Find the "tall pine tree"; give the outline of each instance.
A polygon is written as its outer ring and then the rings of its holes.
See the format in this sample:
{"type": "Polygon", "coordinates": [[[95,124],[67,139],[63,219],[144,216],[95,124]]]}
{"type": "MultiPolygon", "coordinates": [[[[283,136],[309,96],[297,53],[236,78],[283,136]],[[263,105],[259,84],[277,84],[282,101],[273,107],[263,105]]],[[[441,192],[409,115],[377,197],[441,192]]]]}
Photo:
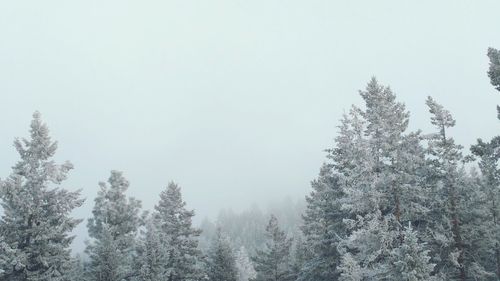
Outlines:
{"type": "Polygon", "coordinates": [[[166,280],[168,273],[166,265],[168,263],[167,250],[162,242],[162,236],[158,228],[158,221],[151,217],[146,219],[145,228],[141,231],[141,235],[137,247],[137,270],[139,275],[137,279],[139,281],[157,281],[166,280]]]}
{"type": "MultiPolygon", "coordinates": [[[[317,179],[313,181],[311,185],[313,190],[306,199],[307,203],[307,207],[303,216],[304,224],[302,228],[305,237],[304,242],[307,251],[303,257],[302,266],[296,269],[298,278],[297,279],[302,281],[323,281],[334,280],[338,274],[336,268],[340,262],[340,255],[337,250],[338,243],[340,239],[345,233],[345,227],[342,221],[346,212],[341,209],[341,202],[340,200],[343,196],[343,192],[339,185],[338,180],[332,172],[331,165],[324,164],[317,179]]],[[[301,245],[297,245],[300,249],[301,245]]]]}
{"type": "Polygon", "coordinates": [[[19,153],[21,159],[14,167],[11,175],[1,183],[0,194],[1,205],[4,212],[0,220],[0,235],[3,239],[4,251],[0,251],[0,280],[19,281],[23,280],[38,281],[55,281],[63,280],[70,268],[70,245],[73,239],[70,233],[81,220],[75,219],[70,216],[73,209],[82,205],[83,201],[80,197],[80,192],[71,192],[58,186],[66,179],[68,172],[74,167],[68,162],[58,166],[52,159],[57,149],[57,143],[50,139],[48,127],[41,120],[39,112],[34,112],[31,124],[29,139],[15,140],[14,145],[19,153]]]}
{"type": "Polygon", "coordinates": [[[90,263],[91,279],[97,281],[119,281],[137,275],[133,270],[133,258],[135,247],[135,241],[141,221],[139,214],[141,206],[141,202],[131,197],[128,199],[125,193],[129,187],[129,183],[123,176],[121,172],[116,171],[112,171],[107,184],[103,182],[100,183],[100,190],[95,200],[95,204],[92,212],[94,216],[88,220],[88,227],[89,235],[92,239],[88,245],[86,250],[90,258],[90,263]]]}
{"type": "Polygon", "coordinates": [[[238,274],[238,276],[237,280],[240,281],[248,281],[253,280],[256,276],[256,272],[253,264],[251,260],[245,247],[243,246],[242,245],[236,254],[236,266],[238,274]]]}
{"type": "Polygon", "coordinates": [[[455,144],[454,140],[447,134],[447,130],[455,125],[455,121],[449,112],[436,102],[429,96],[426,102],[432,115],[431,122],[436,128],[438,132],[428,139],[429,146],[428,150],[429,158],[432,173],[430,176],[434,181],[436,192],[435,203],[433,207],[434,219],[436,224],[433,227],[435,237],[443,237],[437,240],[438,249],[434,254],[441,255],[441,262],[438,263],[438,271],[444,273],[447,278],[457,278],[460,280],[467,280],[466,243],[464,228],[464,193],[462,181],[464,172],[459,169],[459,165],[463,162],[463,157],[461,152],[462,146],[455,144]]]}
{"type": "Polygon", "coordinates": [[[288,238],[284,231],[281,230],[278,224],[278,221],[274,215],[272,215],[266,228],[267,241],[265,245],[265,249],[258,251],[254,259],[255,267],[257,274],[256,281],[286,281],[293,280],[293,272],[291,267],[290,252],[292,240],[288,238]]]}
{"type": "Polygon", "coordinates": [[[481,240],[481,250],[480,260],[486,271],[494,273],[497,279],[500,279],[500,170],[499,166],[500,156],[500,135],[494,138],[489,142],[485,142],[479,139],[476,145],[471,146],[471,151],[479,160],[479,167],[483,176],[480,183],[483,194],[481,205],[473,207],[482,209],[479,226],[482,230],[483,236],[481,240]]]}
{"type": "Polygon", "coordinates": [[[161,192],[159,202],[155,207],[155,218],[159,225],[158,226],[162,234],[162,240],[167,251],[167,262],[166,266],[168,273],[167,281],[192,281],[201,279],[202,276],[200,258],[202,254],[198,248],[198,238],[201,232],[192,226],[192,219],[194,215],[194,211],[186,210],[186,204],[182,199],[180,187],[171,181],[166,190],[161,192]]]}
{"type": "MultiPolygon", "coordinates": [[[[338,138],[334,162],[340,184],[345,195],[342,199],[342,210],[349,212],[344,220],[347,230],[347,234],[340,243],[340,251],[344,254],[342,268],[358,269],[353,276],[365,279],[377,279],[386,274],[388,269],[387,261],[391,251],[403,242],[402,223],[421,220],[428,212],[426,205],[426,191],[424,187],[425,156],[419,132],[407,133],[409,114],[402,103],[396,102],[396,97],[390,88],[380,85],[374,77],[368,84],[365,91],[359,92],[365,102],[365,109],[353,108],[349,117],[344,119],[341,134],[338,138]]],[[[352,278],[343,271],[344,279],[352,278]]]]}
{"type": "Polygon", "coordinates": [[[216,236],[209,251],[208,260],[207,266],[208,270],[207,272],[209,280],[214,281],[238,281],[238,270],[236,266],[236,259],[232,248],[228,238],[225,236],[219,228],[216,233],[216,236]]]}

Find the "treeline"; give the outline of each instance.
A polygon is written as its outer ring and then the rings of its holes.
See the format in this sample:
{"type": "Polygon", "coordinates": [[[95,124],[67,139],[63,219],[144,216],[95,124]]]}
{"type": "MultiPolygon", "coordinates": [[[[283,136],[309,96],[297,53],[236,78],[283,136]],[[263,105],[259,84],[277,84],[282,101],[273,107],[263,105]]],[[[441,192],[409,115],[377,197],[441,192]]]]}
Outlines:
{"type": "Polygon", "coordinates": [[[217,232],[218,228],[230,239],[232,247],[236,249],[243,247],[252,255],[264,247],[266,240],[266,226],[271,215],[275,216],[279,222],[279,226],[285,233],[291,237],[295,237],[301,235],[302,215],[305,209],[305,199],[295,201],[289,198],[279,202],[271,202],[268,207],[263,208],[254,203],[251,207],[240,212],[235,212],[230,209],[221,210],[214,221],[205,218],[201,223],[200,228],[202,231],[199,241],[200,248],[204,251],[208,250],[217,232]]]}
{"type": "MultiPolygon", "coordinates": [[[[366,104],[360,107],[354,106],[342,118],[338,133],[317,178],[313,182],[300,223],[296,226],[296,217],[292,215],[289,223],[280,223],[276,216],[252,211],[238,215],[229,213],[223,214],[215,224],[207,221],[203,224],[204,234],[192,225],[193,211],[187,209],[179,186],[172,181],[160,195],[154,210],[143,213],[140,201],[125,194],[130,185],[121,172],[112,171],[107,182],[101,183],[87,227],[90,238],[83,259],[71,256],[70,245],[73,239],[70,232],[82,221],[71,216],[72,210],[84,204],[79,191],[73,193],[59,186],[73,167],[69,162],[59,165],[52,160],[58,144],[50,139],[47,127],[35,112],[28,139],[15,140],[14,145],[20,156],[9,177],[1,181],[0,200],[3,212],[0,222],[0,280],[18,281],[99,281],[148,280],[189,281],[201,280],[224,281],[244,281],[421,280],[500,280],[500,135],[488,141],[479,139],[467,154],[448,132],[456,124],[450,112],[430,97],[426,101],[435,132],[408,131],[409,113],[391,90],[373,78],[360,94],[366,104]]],[[[489,48],[490,67],[488,73],[494,87],[500,91],[500,51],[489,48]]],[[[286,214],[279,218],[287,221],[286,214]]]]}

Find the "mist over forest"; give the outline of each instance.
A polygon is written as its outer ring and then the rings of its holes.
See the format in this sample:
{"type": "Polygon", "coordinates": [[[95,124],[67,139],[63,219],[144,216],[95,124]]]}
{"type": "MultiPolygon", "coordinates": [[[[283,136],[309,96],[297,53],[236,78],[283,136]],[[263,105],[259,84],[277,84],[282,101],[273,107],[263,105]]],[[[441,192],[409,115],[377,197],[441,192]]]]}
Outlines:
{"type": "Polygon", "coordinates": [[[224,1],[90,1],[13,2],[0,4],[0,116],[3,136],[0,140],[0,281],[389,281],[500,280],[500,40],[498,33],[500,4],[495,1],[402,2],[394,0],[360,3],[333,1],[224,1]]]}

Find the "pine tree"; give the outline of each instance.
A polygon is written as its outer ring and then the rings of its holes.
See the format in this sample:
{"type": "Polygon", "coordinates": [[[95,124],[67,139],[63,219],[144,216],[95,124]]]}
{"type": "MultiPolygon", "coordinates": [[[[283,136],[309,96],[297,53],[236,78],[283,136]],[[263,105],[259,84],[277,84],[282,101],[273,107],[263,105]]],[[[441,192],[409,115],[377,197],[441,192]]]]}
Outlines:
{"type": "Polygon", "coordinates": [[[127,251],[120,251],[119,243],[113,236],[111,226],[107,224],[103,224],[100,231],[99,238],[95,240],[92,244],[87,247],[87,252],[90,259],[90,272],[89,276],[91,281],[119,281],[132,274],[128,264],[127,258],[130,253],[127,251]]]}
{"type": "MultiPolygon", "coordinates": [[[[346,212],[341,209],[341,200],[343,197],[343,192],[339,185],[337,177],[333,176],[331,165],[324,164],[317,179],[311,183],[313,190],[306,199],[307,203],[307,207],[303,217],[304,224],[301,228],[305,237],[304,245],[307,249],[307,253],[304,253],[300,268],[296,266],[295,270],[298,280],[311,281],[321,281],[334,280],[338,274],[336,268],[340,262],[340,255],[337,250],[338,243],[340,239],[345,233],[345,227],[342,221],[346,212]]],[[[299,248],[303,245],[297,245],[299,248]]]]}
{"type": "Polygon", "coordinates": [[[397,223],[412,220],[425,214],[427,210],[423,205],[422,196],[423,192],[421,184],[422,178],[421,174],[425,163],[424,150],[420,143],[421,138],[418,132],[406,133],[409,121],[409,113],[403,104],[396,101],[396,97],[390,88],[380,85],[374,77],[368,84],[366,90],[360,93],[365,102],[366,108],[360,113],[366,121],[365,135],[368,139],[370,155],[373,162],[371,167],[374,178],[374,188],[378,190],[381,196],[378,206],[383,215],[391,214],[397,223]]]}
{"type": "Polygon", "coordinates": [[[92,239],[88,245],[86,250],[90,257],[92,280],[99,281],[118,281],[138,274],[132,271],[132,259],[134,252],[135,240],[141,221],[139,214],[141,202],[133,198],[127,198],[125,193],[129,186],[129,182],[124,178],[121,172],[116,171],[112,171],[107,184],[103,182],[100,183],[100,190],[95,200],[95,204],[92,212],[93,216],[88,222],[89,235],[92,239]]]}
{"type": "Polygon", "coordinates": [[[293,241],[290,254],[291,258],[291,269],[293,277],[293,280],[298,280],[301,273],[306,266],[307,261],[311,260],[312,251],[309,249],[307,243],[306,245],[303,235],[299,232],[293,233],[293,241]]]}
{"type": "Polygon", "coordinates": [[[435,252],[440,252],[443,260],[438,265],[438,271],[445,273],[450,279],[456,276],[461,280],[467,280],[466,247],[464,237],[465,234],[463,230],[464,221],[463,214],[464,199],[462,195],[464,191],[460,182],[464,173],[460,171],[459,166],[463,159],[461,152],[462,147],[455,144],[453,139],[447,135],[447,129],[455,125],[455,121],[449,112],[436,102],[429,96],[426,102],[432,115],[431,119],[431,123],[438,129],[438,133],[433,135],[429,140],[429,146],[428,151],[430,164],[434,175],[430,176],[434,179],[437,190],[436,204],[433,208],[434,212],[434,217],[436,224],[433,228],[436,234],[443,238],[441,246],[438,239],[438,250],[435,252]]]}
{"type": "Polygon", "coordinates": [[[419,241],[416,231],[412,230],[411,223],[403,232],[403,241],[399,246],[391,251],[389,259],[390,261],[390,268],[387,275],[383,280],[404,281],[422,281],[439,280],[431,275],[431,274],[435,265],[430,262],[429,251],[424,248],[424,244],[419,241]]]}
{"type": "Polygon", "coordinates": [[[236,266],[236,260],[230,243],[227,237],[218,228],[215,238],[209,251],[208,260],[208,269],[207,273],[209,280],[214,281],[238,281],[238,270],[236,266]]]}
{"type": "Polygon", "coordinates": [[[34,112],[31,124],[30,139],[15,140],[14,145],[20,155],[21,159],[13,168],[12,175],[1,183],[0,198],[3,214],[0,220],[0,234],[3,238],[4,248],[9,247],[4,251],[0,252],[0,261],[11,260],[6,265],[4,261],[1,269],[0,280],[11,280],[50,281],[63,280],[70,267],[70,245],[73,240],[71,232],[81,221],[70,216],[72,211],[83,204],[79,191],[73,192],[58,187],[66,178],[68,173],[73,167],[71,163],[67,162],[61,165],[56,165],[52,158],[55,154],[57,147],[57,143],[52,141],[49,135],[48,127],[41,121],[39,112],[34,112]]]}
{"type": "MultiPolygon", "coordinates": [[[[496,90],[500,91],[500,51],[496,49],[492,48],[489,48],[487,53],[490,60],[490,63],[488,73],[491,83],[495,88],[496,90]]],[[[498,117],[500,120],[500,106],[497,106],[498,117]]]]}
{"type": "Polygon", "coordinates": [[[167,280],[168,273],[165,265],[168,263],[167,250],[164,243],[162,243],[162,236],[158,228],[158,222],[153,218],[148,218],[140,239],[137,252],[138,252],[138,269],[139,274],[138,281],[158,281],[167,280]]]}
{"type": "Polygon", "coordinates": [[[368,84],[365,91],[359,91],[365,102],[365,109],[353,108],[349,116],[344,117],[341,133],[336,143],[332,157],[336,174],[339,178],[339,183],[345,196],[341,200],[341,209],[349,213],[343,220],[348,233],[340,242],[338,248],[342,255],[342,267],[353,268],[355,264],[359,269],[351,276],[342,271],[344,278],[380,279],[385,274],[388,267],[387,261],[391,251],[402,243],[402,222],[417,221],[425,217],[429,210],[426,206],[425,171],[425,156],[419,132],[406,133],[410,116],[404,105],[396,101],[396,97],[390,88],[380,85],[374,77],[368,84]]]}
{"type": "Polygon", "coordinates": [[[155,218],[158,222],[159,226],[167,253],[168,260],[166,266],[168,273],[167,281],[188,281],[201,279],[202,275],[200,264],[201,253],[198,248],[198,238],[201,231],[192,227],[192,219],[194,212],[185,208],[186,204],[182,199],[180,187],[172,181],[160,195],[160,201],[155,207],[155,218]]]}
{"type": "Polygon", "coordinates": [[[263,250],[257,251],[257,255],[254,257],[255,269],[257,273],[256,281],[287,281],[293,279],[293,274],[290,263],[290,252],[292,240],[288,238],[286,234],[280,229],[276,216],[272,215],[266,228],[267,239],[268,239],[263,250]]]}
{"type": "Polygon", "coordinates": [[[481,263],[484,267],[486,271],[491,272],[496,274],[496,278],[500,280],[500,187],[500,169],[498,166],[500,159],[500,135],[494,138],[489,142],[485,142],[479,139],[477,144],[471,147],[471,151],[473,155],[479,158],[479,167],[483,176],[479,185],[483,194],[480,204],[476,204],[475,209],[481,208],[480,221],[478,227],[482,230],[483,236],[481,240],[481,263]]]}
{"type": "Polygon", "coordinates": [[[254,279],[257,275],[253,264],[251,260],[245,247],[243,246],[242,245],[236,254],[236,266],[238,274],[238,276],[237,280],[240,281],[249,281],[254,279]]]}

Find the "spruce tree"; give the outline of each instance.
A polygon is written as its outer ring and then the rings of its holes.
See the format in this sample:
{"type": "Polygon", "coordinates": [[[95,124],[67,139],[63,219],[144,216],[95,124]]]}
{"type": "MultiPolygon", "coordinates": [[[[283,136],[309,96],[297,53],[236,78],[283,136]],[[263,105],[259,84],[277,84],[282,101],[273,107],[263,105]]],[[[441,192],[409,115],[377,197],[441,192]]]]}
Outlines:
{"type": "MultiPolygon", "coordinates": [[[[380,85],[374,77],[368,84],[365,90],[360,93],[365,102],[365,109],[354,107],[349,116],[344,118],[340,136],[336,142],[334,164],[343,194],[341,209],[349,213],[343,220],[348,233],[340,241],[338,248],[342,255],[343,266],[347,266],[346,261],[350,264],[349,268],[360,267],[353,275],[363,279],[379,279],[387,273],[388,267],[387,261],[392,249],[396,248],[403,242],[402,223],[417,221],[425,217],[429,210],[426,206],[427,197],[424,183],[425,157],[419,132],[407,132],[409,117],[404,105],[396,101],[396,97],[390,88],[380,85]]],[[[351,278],[343,270],[344,278],[351,278]]]]}
{"type": "Polygon", "coordinates": [[[303,235],[299,232],[293,234],[293,241],[291,251],[291,269],[293,276],[293,280],[297,280],[301,274],[301,273],[306,266],[306,262],[311,259],[312,251],[305,242],[303,235]]]}
{"type": "Polygon", "coordinates": [[[338,276],[336,269],[340,262],[340,255],[337,250],[338,243],[345,231],[345,227],[342,221],[346,212],[341,209],[341,199],[343,196],[343,192],[339,185],[337,177],[333,174],[331,165],[324,164],[321,169],[319,177],[311,183],[313,191],[306,197],[307,207],[303,216],[304,225],[301,228],[304,234],[304,245],[296,245],[300,251],[301,247],[306,247],[302,260],[300,268],[296,265],[295,271],[298,280],[311,281],[323,281],[332,280],[338,276]]]}
{"type": "Polygon", "coordinates": [[[236,266],[236,261],[234,253],[230,243],[228,239],[222,232],[219,227],[217,231],[216,236],[209,251],[208,260],[208,268],[207,273],[209,280],[214,281],[238,281],[238,270],[236,266]]]}
{"type": "Polygon", "coordinates": [[[141,202],[131,197],[128,199],[125,193],[129,187],[129,183],[123,176],[121,172],[116,171],[112,171],[107,183],[100,182],[100,190],[96,198],[93,210],[93,217],[88,220],[88,227],[89,235],[92,239],[88,245],[86,250],[90,258],[90,263],[91,279],[97,281],[120,281],[138,274],[132,270],[133,265],[132,262],[135,246],[135,241],[141,221],[139,214],[141,206],[141,202]]]}
{"type": "Polygon", "coordinates": [[[267,241],[263,250],[259,250],[254,258],[255,268],[257,274],[256,281],[286,281],[293,280],[293,274],[290,261],[290,252],[292,241],[280,228],[278,224],[278,221],[274,215],[272,215],[266,228],[267,241]]]}
{"type": "Polygon", "coordinates": [[[158,228],[158,222],[153,218],[148,218],[145,225],[145,229],[141,231],[141,236],[138,243],[137,256],[137,270],[139,275],[137,279],[139,281],[158,281],[167,280],[168,273],[167,271],[166,264],[168,263],[167,250],[162,242],[162,236],[158,228]]]}
{"type": "Polygon", "coordinates": [[[390,214],[394,217],[395,221],[400,224],[404,221],[412,220],[426,213],[427,209],[423,206],[422,173],[424,165],[424,150],[420,143],[421,139],[419,132],[407,132],[409,120],[409,113],[403,104],[396,101],[396,97],[390,88],[380,85],[374,77],[368,84],[366,90],[359,92],[365,102],[365,110],[360,112],[366,122],[365,135],[368,139],[370,156],[372,163],[373,187],[379,191],[381,196],[378,206],[384,216],[390,214]]]}
{"type": "MultiPolygon", "coordinates": [[[[494,86],[496,90],[500,91],[500,51],[496,49],[492,48],[488,48],[488,54],[487,52],[490,62],[488,73],[491,83],[494,86]]],[[[500,120],[500,106],[497,106],[498,117],[500,120]]]]}
{"type": "Polygon", "coordinates": [[[72,192],[58,186],[66,179],[68,172],[74,167],[68,162],[58,166],[52,159],[57,149],[57,142],[52,142],[47,125],[42,122],[39,113],[35,111],[31,125],[29,139],[15,140],[14,145],[19,153],[21,159],[14,167],[11,175],[1,183],[0,198],[3,214],[0,220],[0,237],[4,237],[2,243],[4,251],[0,251],[0,280],[62,281],[70,268],[70,246],[74,238],[70,233],[81,220],[72,218],[70,215],[73,210],[83,204],[79,191],[72,192]]]}
{"type": "Polygon", "coordinates": [[[389,269],[387,274],[383,280],[404,281],[422,281],[439,280],[431,275],[435,265],[430,262],[429,250],[425,248],[425,244],[419,241],[416,231],[412,230],[411,224],[403,230],[402,243],[391,251],[389,258],[389,269]]]}
{"type": "Polygon", "coordinates": [[[479,139],[476,145],[471,146],[471,153],[479,159],[479,167],[482,173],[482,177],[479,185],[483,194],[481,203],[473,207],[482,211],[479,217],[480,221],[477,228],[482,230],[482,236],[480,248],[481,252],[480,257],[481,263],[486,271],[493,273],[500,280],[500,169],[498,165],[500,160],[500,135],[494,138],[489,142],[485,142],[479,139]]]}
{"type": "Polygon", "coordinates": [[[168,272],[167,281],[184,281],[199,280],[202,276],[200,260],[201,253],[198,247],[198,238],[201,232],[192,226],[192,219],[194,215],[194,211],[186,209],[186,204],[182,199],[180,187],[171,181],[166,190],[161,192],[159,202],[155,207],[155,219],[158,223],[158,227],[162,234],[162,240],[167,251],[167,258],[166,268],[168,272]]]}
{"type": "Polygon", "coordinates": [[[433,179],[436,191],[435,202],[433,209],[435,223],[433,227],[434,236],[442,237],[441,240],[436,240],[437,244],[437,249],[435,253],[440,253],[442,262],[438,262],[437,270],[445,274],[449,278],[457,278],[460,280],[467,280],[466,243],[464,229],[464,201],[465,199],[462,181],[463,181],[464,172],[459,169],[459,165],[463,162],[463,157],[461,152],[462,146],[455,144],[454,140],[447,134],[447,130],[455,125],[455,121],[449,112],[436,102],[429,96],[426,102],[432,115],[431,122],[436,128],[438,132],[430,137],[428,142],[429,146],[428,150],[429,158],[432,174],[428,175],[433,179]]]}
{"type": "Polygon", "coordinates": [[[370,209],[372,204],[368,198],[375,198],[379,197],[374,190],[369,188],[370,182],[368,177],[363,178],[359,176],[369,172],[370,168],[370,161],[368,145],[365,135],[366,122],[362,116],[362,111],[356,107],[352,107],[348,113],[343,115],[334,147],[326,150],[328,162],[322,165],[318,178],[311,183],[313,191],[306,199],[307,208],[303,217],[304,223],[302,229],[306,239],[306,245],[312,253],[306,256],[306,261],[299,275],[299,280],[310,281],[322,280],[320,281],[333,280],[339,277],[340,272],[338,268],[341,262],[341,254],[338,250],[341,240],[347,236],[348,232],[344,219],[352,218],[352,214],[370,209]],[[355,204],[349,205],[357,210],[349,210],[346,206],[349,202],[345,200],[348,195],[355,204]],[[345,186],[356,187],[349,189],[345,186]]]}
{"type": "Polygon", "coordinates": [[[236,266],[238,274],[238,276],[237,280],[240,281],[249,281],[253,280],[256,276],[257,274],[255,270],[254,266],[251,260],[245,247],[243,246],[242,245],[236,254],[236,266]]]}

